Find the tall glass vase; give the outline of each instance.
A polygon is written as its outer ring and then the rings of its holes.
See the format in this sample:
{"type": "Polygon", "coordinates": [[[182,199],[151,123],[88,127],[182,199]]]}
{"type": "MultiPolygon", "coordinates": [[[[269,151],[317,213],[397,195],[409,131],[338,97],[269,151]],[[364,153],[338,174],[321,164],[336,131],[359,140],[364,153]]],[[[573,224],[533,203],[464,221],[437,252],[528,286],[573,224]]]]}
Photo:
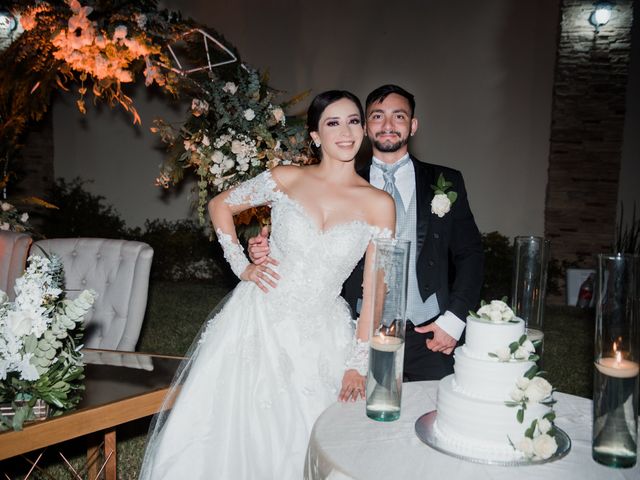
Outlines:
{"type": "Polygon", "coordinates": [[[640,257],[631,255],[608,255],[600,254],[598,258],[596,296],[596,329],[595,334],[592,456],[597,462],[611,467],[626,468],[634,466],[637,460],[638,434],[638,398],[640,350],[638,332],[640,301],[640,257]]]}
{"type": "Polygon", "coordinates": [[[537,236],[519,236],[514,238],[514,254],[511,303],[515,314],[524,320],[528,336],[536,348],[536,352],[542,361],[544,338],[543,321],[550,245],[549,241],[537,236]]]}
{"type": "Polygon", "coordinates": [[[366,412],[368,417],[380,421],[392,421],[400,418],[405,336],[408,268],[410,242],[405,240],[385,239],[374,240],[375,248],[375,256],[370,279],[373,293],[371,320],[369,362],[366,390],[366,412]]]}

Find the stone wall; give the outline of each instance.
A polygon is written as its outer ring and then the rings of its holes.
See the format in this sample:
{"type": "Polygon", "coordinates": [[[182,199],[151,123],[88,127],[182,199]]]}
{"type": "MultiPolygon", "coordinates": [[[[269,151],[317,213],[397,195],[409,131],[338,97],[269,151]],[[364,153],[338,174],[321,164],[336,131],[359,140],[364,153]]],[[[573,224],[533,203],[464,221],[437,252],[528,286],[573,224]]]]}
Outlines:
{"type": "MultiPolygon", "coordinates": [[[[598,34],[588,20],[594,7],[593,1],[563,0],[560,24],[554,86],[547,190],[545,212],[545,236],[552,241],[552,257],[560,261],[576,263],[581,267],[594,267],[594,254],[610,251],[614,239],[620,166],[625,116],[625,102],[631,47],[631,31],[633,12],[631,0],[615,2],[609,23],[601,27],[598,34]]],[[[550,300],[560,302],[561,296],[550,300]]]]}

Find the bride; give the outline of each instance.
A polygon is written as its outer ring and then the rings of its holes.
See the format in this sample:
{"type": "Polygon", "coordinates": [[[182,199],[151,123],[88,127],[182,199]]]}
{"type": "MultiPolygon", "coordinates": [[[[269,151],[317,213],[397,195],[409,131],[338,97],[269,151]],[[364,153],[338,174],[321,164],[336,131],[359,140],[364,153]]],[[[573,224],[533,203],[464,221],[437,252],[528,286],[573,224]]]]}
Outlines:
{"type": "MultiPolygon", "coordinates": [[[[374,237],[391,236],[395,222],[395,208],[391,196],[367,183],[355,172],[354,159],[363,139],[363,109],[357,97],[346,91],[327,91],[314,98],[308,110],[307,124],[320,164],[305,167],[279,166],[219,195],[209,202],[209,213],[226,259],[242,281],[206,323],[164,404],[173,410],[157,415],[147,445],[140,479],[300,479],[303,474],[304,458],[311,429],[318,415],[337,399],[351,402],[363,396],[368,348],[369,325],[362,319],[354,330],[347,304],[339,295],[343,283],[366,251],[370,271],[374,237]],[[270,204],[272,217],[271,256],[279,263],[275,267],[259,266],[249,263],[237,239],[232,216],[250,207],[270,204]]],[[[366,319],[371,309],[371,293],[366,274],[361,318],[366,319]]]]}

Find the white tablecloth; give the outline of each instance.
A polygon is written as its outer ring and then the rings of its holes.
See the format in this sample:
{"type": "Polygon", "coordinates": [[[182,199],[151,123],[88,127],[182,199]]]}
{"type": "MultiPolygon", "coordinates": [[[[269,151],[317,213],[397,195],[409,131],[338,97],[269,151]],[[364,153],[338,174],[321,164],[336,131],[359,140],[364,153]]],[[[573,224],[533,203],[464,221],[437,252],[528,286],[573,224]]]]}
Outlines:
{"type": "Polygon", "coordinates": [[[419,440],[415,434],[414,423],[419,416],[435,409],[438,382],[417,382],[403,384],[402,418],[394,422],[377,422],[366,417],[364,401],[344,404],[337,403],[328,408],[317,420],[310,438],[305,469],[305,479],[310,480],[344,480],[348,479],[369,480],[382,479],[386,480],[435,479],[449,480],[462,479],[520,480],[533,479],[578,479],[583,480],[594,479],[640,479],[640,467],[637,463],[633,469],[615,469],[602,466],[591,459],[591,400],[556,392],[556,424],[568,434],[572,441],[571,451],[564,458],[543,465],[516,467],[490,466],[462,461],[434,450],[419,440]]]}

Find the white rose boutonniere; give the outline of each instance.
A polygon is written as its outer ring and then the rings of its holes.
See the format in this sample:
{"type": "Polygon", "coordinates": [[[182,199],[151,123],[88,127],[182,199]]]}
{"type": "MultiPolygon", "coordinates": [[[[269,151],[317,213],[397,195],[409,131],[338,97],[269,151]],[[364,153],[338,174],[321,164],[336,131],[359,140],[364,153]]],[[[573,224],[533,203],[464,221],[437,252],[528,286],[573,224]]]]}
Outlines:
{"type": "Polygon", "coordinates": [[[431,212],[435,214],[440,218],[441,218],[450,211],[451,207],[457,198],[457,193],[454,191],[448,191],[454,184],[445,180],[444,176],[441,172],[435,185],[431,185],[431,187],[434,191],[434,196],[431,203],[431,212]]]}

